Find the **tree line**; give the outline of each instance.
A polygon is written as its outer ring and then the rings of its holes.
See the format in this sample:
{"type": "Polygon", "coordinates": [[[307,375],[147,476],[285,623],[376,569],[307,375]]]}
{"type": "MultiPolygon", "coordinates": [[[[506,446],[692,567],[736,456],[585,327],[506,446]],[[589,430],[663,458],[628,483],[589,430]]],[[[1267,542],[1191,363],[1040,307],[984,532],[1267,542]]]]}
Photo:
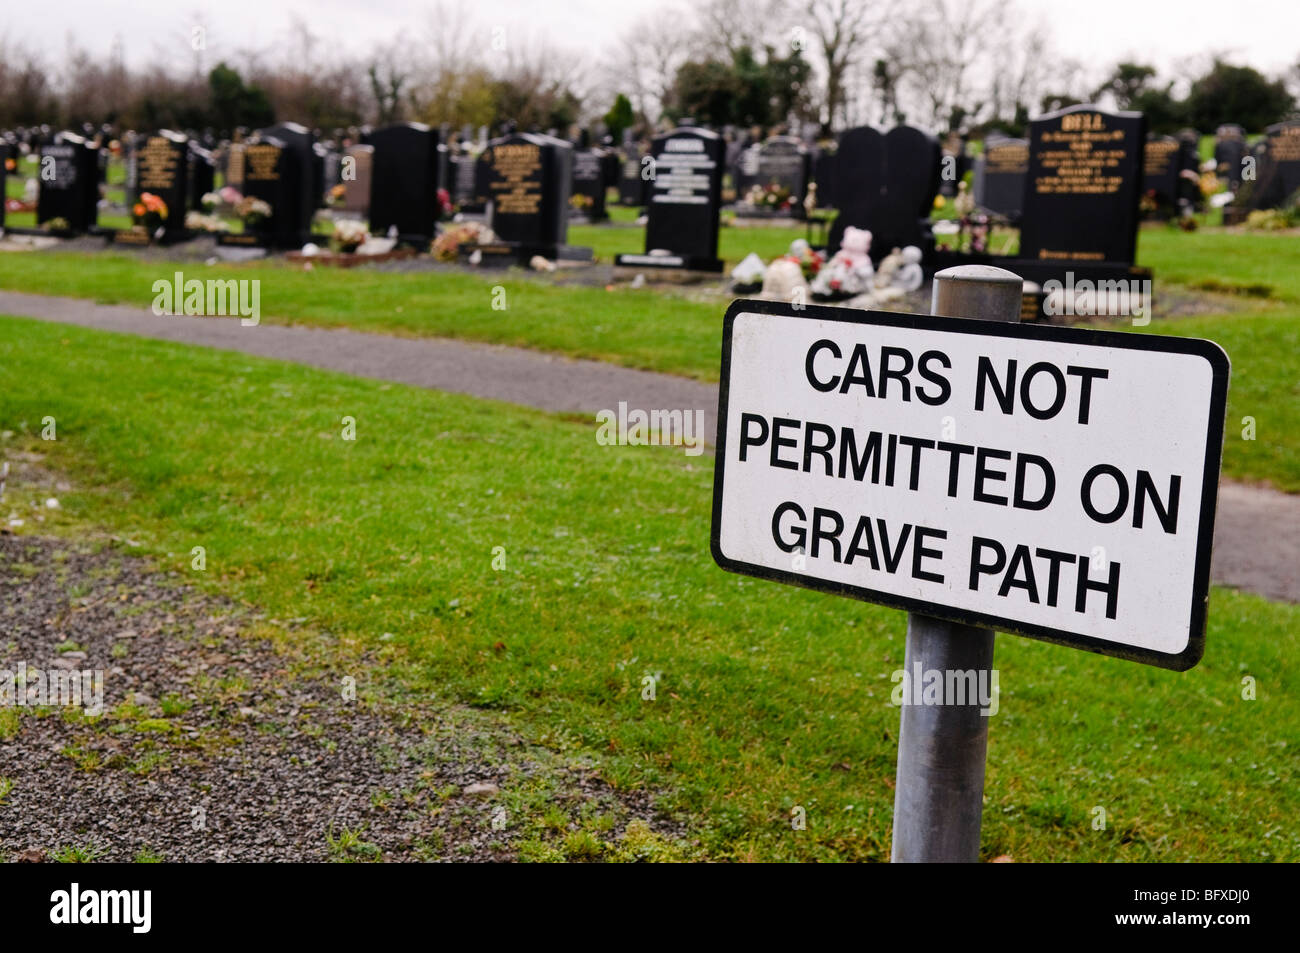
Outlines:
{"type": "Polygon", "coordinates": [[[101,58],[74,46],[57,57],[34,50],[14,38],[0,38],[0,127],[110,125],[120,128],[210,128],[221,134],[290,119],[321,130],[408,120],[476,127],[512,120],[521,128],[560,129],[602,121],[616,139],[626,127],[644,130],[686,117],[716,126],[773,128],[792,120],[819,127],[824,135],[859,124],[908,122],[938,132],[1022,131],[1031,115],[1089,100],[1145,112],[1154,132],[1190,126],[1207,132],[1223,122],[1237,122],[1254,132],[1294,111],[1300,84],[1300,60],[1287,74],[1271,77],[1212,53],[1177,76],[1162,76],[1150,65],[1132,62],[1093,66],[1057,53],[1049,27],[1025,17],[1012,0],[707,0],[648,18],[597,51],[571,51],[531,38],[529,30],[495,28],[475,22],[467,4],[436,6],[427,25],[358,55],[337,47],[299,18],[273,46],[254,50],[194,42],[178,34],[172,58],[141,69],[126,66],[119,42],[101,58]]]}

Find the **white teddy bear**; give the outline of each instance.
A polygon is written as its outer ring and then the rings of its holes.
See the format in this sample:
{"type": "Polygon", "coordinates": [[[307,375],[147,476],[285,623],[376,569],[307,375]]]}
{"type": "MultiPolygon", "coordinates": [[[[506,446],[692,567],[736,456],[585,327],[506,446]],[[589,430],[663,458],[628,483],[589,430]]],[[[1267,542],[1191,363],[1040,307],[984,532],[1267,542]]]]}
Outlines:
{"type": "Polygon", "coordinates": [[[872,232],[850,226],[845,229],[840,249],[818,273],[812,284],[812,289],[816,294],[852,296],[871,290],[874,271],[869,254],[872,237],[872,232]]]}

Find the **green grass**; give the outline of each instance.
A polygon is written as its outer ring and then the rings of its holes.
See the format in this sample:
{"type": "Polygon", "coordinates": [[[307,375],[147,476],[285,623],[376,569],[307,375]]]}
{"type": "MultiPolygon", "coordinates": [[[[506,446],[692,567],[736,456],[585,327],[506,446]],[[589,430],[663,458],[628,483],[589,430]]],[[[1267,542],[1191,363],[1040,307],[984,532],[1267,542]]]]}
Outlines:
{"type": "MultiPolygon", "coordinates": [[[[42,452],[75,483],[44,527],[83,535],[102,525],[186,577],[262,608],[270,618],[307,618],[301,638],[313,652],[348,643],[373,654],[366,687],[387,695],[450,698],[499,712],[536,740],[562,751],[593,753],[602,774],[620,787],[654,786],[691,825],[709,856],[722,859],[886,859],[888,852],[898,713],[887,701],[904,649],[904,616],[895,611],[722,573],[707,555],[712,463],[670,449],[597,446],[592,423],[220,352],[5,318],[0,339],[0,428],[15,431],[8,444],[42,452]],[[38,422],[48,413],[59,421],[59,441],[41,442],[38,422]],[[207,572],[189,573],[190,548],[207,547],[207,572]],[[357,417],[357,441],[339,439],[343,415],[357,417]],[[641,700],[641,678],[659,675],[655,701],[641,700]],[[790,829],[795,806],[807,811],[807,830],[790,829]],[[492,568],[496,546],[506,548],[505,568],[492,568]]],[[[1212,594],[1205,660],[1189,673],[1178,674],[1012,637],[998,638],[1003,707],[991,725],[982,853],[1024,860],[1300,860],[1295,740],[1300,730],[1300,609],[1218,589],[1212,594]],[[1258,701],[1241,700],[1242,677],[1258,678],[1258,701]],[[1091,829],[1098,805],[1108,812],[1107,830],[1091,829]]],[[[334,836],[340,860],[366,852],[334,836]]],[[[595,847],[577,834],[566,847],[587,856],[595,847]]],[[[10,506],[27,505],[11,479],[10,506]]]]}
{"type": "MultiPolygon", "coordinates": [[[[723,299],[699,299],[651,290],[606,289],[564,285],[498,273],[483,275],[450,270],[417,274],[389,273],[369,269],[300,271],[279,263],[215,267],[162,264],[108,251],[91,256],[69,253],[16,253],[0,256],[0,287],[61,294],[148,306],[153,300],[152,283],[181,269],[190,276],[260,279],[263,321],[353,328],[414,336],[444,336],[535,348],[708,380],[717,380],[723,299]],[[505,287],[507,310],[492,310],[493,287],[505,287]]],[[[1175,249],[1202,256],[1201,279],[1239,288],[1266,282],[1281,301],[1265,302],[1242,295],[1242,311],[1232,314],[1154,322],[1146,331],[1211,338],[1225,347],[1234,363],[1224,463],[1224,474],[1245,481],[1267,481],[1289,492],[1300,492],[1300,398],[1290,359],[1297,349],[1300,293],[1300,242],[1285,237],[1176,232],[1151,228],[1142,234],[1143,253],[1178,259],[1175,249]],[[1242,416],[1257,418],[1256,441],[1240,440],[1242,416]],[[1243,261],[1221,250],[1234,242],[1260,253],[1243,261]],[[1220,248],[1218,256],[1195,249],[1220,248]]]]}

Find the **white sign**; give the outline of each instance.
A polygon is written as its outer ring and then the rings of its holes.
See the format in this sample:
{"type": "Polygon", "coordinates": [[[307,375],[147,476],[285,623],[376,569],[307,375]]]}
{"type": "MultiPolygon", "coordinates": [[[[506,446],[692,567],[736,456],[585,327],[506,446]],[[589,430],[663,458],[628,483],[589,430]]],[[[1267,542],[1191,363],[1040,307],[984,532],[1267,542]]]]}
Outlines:
{"type": "Polygon", "coordinates": [[[1211,546],[1229,369],[1227,355],[1212,342],[1182,338],[737,300],[725,317],[712,535],[713,556],[723,568],[1181,670],[1194,666],[1202,654],[1211,546]]]}

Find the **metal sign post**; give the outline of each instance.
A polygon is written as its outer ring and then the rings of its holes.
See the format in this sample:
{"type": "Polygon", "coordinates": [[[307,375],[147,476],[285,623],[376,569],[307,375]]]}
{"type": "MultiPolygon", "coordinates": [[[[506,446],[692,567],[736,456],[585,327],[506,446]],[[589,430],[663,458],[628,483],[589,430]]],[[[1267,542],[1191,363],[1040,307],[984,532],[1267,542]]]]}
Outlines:
{"type": "MultiPolygon", "coordinates": [[[[925,705],[903,704],[901,711],[891,858],[894,862],[973,862],[978,859],[988,728],[978,697],[969,697],[965,704],[925,705]]],[[[990,684],[994,649],[993,629],[948,622],[917,613],[908,613],[904,671],[975,672],[980,684],[990,684]]],[[[1023,280],[1011,272],[991,266],[973,265],[949,268],[934,275],[932,315],[1018,322],[1021,310],[1023,280]]]]}

